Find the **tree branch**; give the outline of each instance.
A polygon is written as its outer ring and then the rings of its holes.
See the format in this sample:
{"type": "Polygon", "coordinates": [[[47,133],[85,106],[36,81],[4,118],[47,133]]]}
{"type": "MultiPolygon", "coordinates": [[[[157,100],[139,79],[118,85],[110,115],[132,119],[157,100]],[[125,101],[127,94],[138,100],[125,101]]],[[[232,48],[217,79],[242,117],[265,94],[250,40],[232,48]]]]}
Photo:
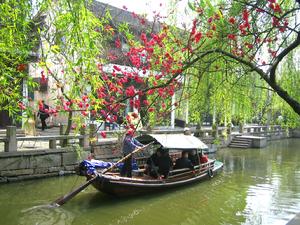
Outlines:
{"type": "Polygon", "coordinates": [[[267,72],[267,74],[270,74],[270,80],[272,83],[276,83],[276,70],[278,65],[283,58],[297,47],[300,45],[300,33],[298,33],[296,40],[295,40],[278,55],[275,60],[273,64],[267,72]]]}

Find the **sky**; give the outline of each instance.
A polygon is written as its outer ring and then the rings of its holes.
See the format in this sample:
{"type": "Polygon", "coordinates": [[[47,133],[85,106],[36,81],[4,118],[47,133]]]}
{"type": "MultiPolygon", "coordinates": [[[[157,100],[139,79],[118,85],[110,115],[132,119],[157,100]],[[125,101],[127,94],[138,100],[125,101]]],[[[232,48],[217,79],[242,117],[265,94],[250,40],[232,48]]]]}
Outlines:
{"type": "Polygon", "coordinates": [[[126,6],[127,7],[129,11],[133,11],[136,13],[140,14],[144,13],[148,13],[148,14],[155,10],[160,9],[164,10],[165,12],[164,8],[166,7],[167,1],[163,0],[162,1],[156,0],[97,0],[104,3],[107,3],[116,7],[121,8],[124,6],[126,6]],[[160,4],[162,4],[161,8],[160,5],[160,4]]]}
{"type": "MultiPolygon", "coordinates": [[[[170,0],[97,0],[100,2],[107,3],[111,5],[119,8],[123,8],[123,6],[126,6],[128,11],[134,12],[138,14],[148,14],[147,19],[151,21],[153,17],[153,13],[155,10],[155,13],[160,12],[160,15],[165,16],[167,16],[170,6],[169,4],[170,0]]],[[[185,8],[187,5],[188,0],[178,0],[178,3],[176,4],[177,18],[180,18],[177,23],[178,26],[182,26],[181,22],[185,21],[187,24],[191,20],[189,16],[185,14],[185,8]]]]}

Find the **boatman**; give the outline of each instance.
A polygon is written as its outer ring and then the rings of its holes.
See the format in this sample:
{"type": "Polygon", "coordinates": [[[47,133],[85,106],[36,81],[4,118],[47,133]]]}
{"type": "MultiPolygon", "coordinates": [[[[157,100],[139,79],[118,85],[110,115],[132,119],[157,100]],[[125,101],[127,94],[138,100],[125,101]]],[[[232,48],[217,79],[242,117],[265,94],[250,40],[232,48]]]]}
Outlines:
{"type": "Polygon", "coordinates": [[[177,159],[175,163],[174,169],[179,169],[188,168],[193,169],[194,167],[191,161],[191,160],[188,159],[188,153],[187,151],[183,151],[182,154],[181,158],[177,159]]]}
{"type": "MultiPolygon", "coordinates": [[[[123,142],[123,146],[122,150],[124,155],[124,157],[133,152],[136,148],[141,147],[145,146],[144,145],[137,141],[134,137],[134,131],[130,129],[131,130],[128,130],[124,138],[123,142]]],[[[132,176],[132,155],[124,161],[124,164],[121,170],[121,176],[133,177],[132,176]]]]}

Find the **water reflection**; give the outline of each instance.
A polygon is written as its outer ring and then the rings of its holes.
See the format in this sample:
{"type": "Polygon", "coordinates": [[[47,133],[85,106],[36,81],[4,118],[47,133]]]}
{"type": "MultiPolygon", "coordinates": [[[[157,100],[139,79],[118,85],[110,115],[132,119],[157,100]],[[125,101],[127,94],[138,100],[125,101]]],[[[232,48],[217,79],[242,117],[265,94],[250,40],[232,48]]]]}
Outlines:
{"type": "Polygon", "coordinates": [[[237,214],[242,215],[247,219],[241,224],[286,224],[294,215],[300,211],[300,178],[299,180],[300,169],[299,159],[300,155],[299,148],[300,140],[285,140],[272,142],[270,146],[264,149],[257,149],[259,150],[250,149],[243,152],[243,150],[227,150],[219,154],[225,163],[224,173],[234,173],[231,178],[234,179],[234,177],[241,181],[241,185],[245,185],[249,184],[246,191],[246,204],[244,210],[237,214]]]}

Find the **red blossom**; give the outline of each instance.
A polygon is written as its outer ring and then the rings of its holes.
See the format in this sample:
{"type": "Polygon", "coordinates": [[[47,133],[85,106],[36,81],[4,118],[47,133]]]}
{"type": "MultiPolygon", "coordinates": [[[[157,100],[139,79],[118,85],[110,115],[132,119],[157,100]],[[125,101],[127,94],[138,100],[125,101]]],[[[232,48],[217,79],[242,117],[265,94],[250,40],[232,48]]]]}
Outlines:
{"type": "Polygon", "coordinates": [[[175,94],[175,91],[172,89],[169,89],[168,93],[171,97],[172,96],[175,94]]]}
{"type": "Polygon", "coordinates": [[[97,66],[98,70],[102,72],[103,70],[103,65],[99,63],[97,63],[97,66]]]}
{"type": "Polygon", "coordinates": [[[274,12],[282,13],[282,11],[280,5],[277,3],[276,2],[274,9],[273,8],[274,12]]]}
{"type": "Polygon", "coordinates": [[[135,112],[134,111],[131,115],[132,117],[136,119],[137,117],[138,119],[138,114],[135,112]]]}
{"type": "Polygon", "coordinates": [[[17,71],[22,72],[26,69],[27,65],[26,67],[26,64],[19,64],[17,67],[17,71]]]}
{"type": "Polygon", "coordinates": [[[247,43],[245,43],[245,46],[250,49],[253,49],[253,44],[247,43]]]}
{"type": "Polygon", "coordinates": [[[147,110],[150,112],[154,112],[156,110],[152,107],[151,107],[147,110]]]}
{"type": "Polygon", "coordinates": [[[193,23],[192,29],[190,35],[192,36],[196,33],[196,29],[197,19],[195,19],[194,18],[193,23]]]}
{"type": "Polygon", "coordinates": [[[286,27],[280,27],[279,30],[281,33],[285,32],[286,31],[286,27]]]}
{"type": "Polygon", "coordinates": [[[120,48],[121,47],[121,43],[119,38],[118,37],[115,41],[115,44],[116,48],[120,48]]]}
{"type": "Polygon", "coordinates": [[[143,42],[146,43],[147,43],[147,37],[145,33],[141,33],[141,37],[140,37],[143,42]]]}
{"type": "Polygon", "coordinates": [[[149,101],[147,100],[143,100],[143,105],[148,106],[149,105],[149,101]]]}
{"type": "Polygon", "coordinates": [[[199,7],[196,9],[196,11],[199,15],[203,14],[203,9],[199,7]]]}
{"type": "Polygon", "coordinates": [[[65,111],[70,111],[71,109],[66,105],[63,106],[65,111]]]}
{"type": "Polygon", "coordinates": [[[104,139],[105,137],[106,139],[107,135],[105,131],[101,131],[100,134],[104,139]]]}
{"type": "Polygon", "coordinates": [[[26,106],[21,102],[19,102],[18,105],[21,110],[25,110],[26,108],[26,106]]]}
{"type": "Polygon", "coordinates": [[[147,92],[148,95],[153,95],[155,92],[155,90],[153,89],[149,90],[147,92]]]}
{"type": "Polygon", "coordinates": [[[113,69],[117,71],[121,71],[121,68],[115,65],[114,64],[113,69]]]}
{"type": "Polygon", "coordinates": [[[160,97],[164,97],[165,93],[164,94],[164,89],[163,88],[159,88],[158,91],[158,93],[160,97]]]}
{"type": "Polygon", "coordinates": [[[87,95],[84,95],[83,94],[82,99],[85,103],[88,99],[88,96],[87,95]]]}
{"type": "Polygon", "coordinates": [[[88,116],[88,112],[87,111],[83,111],[80,113],[84,116],[88,116]]]}
{"type": "Polygon", "coordinates": [[[134,85],[133,87],[132,85],[128,87],[125,92],[127,97],[133,97],[134,96],[136,91],[134,87],[134,85]]]}
{"type": "Polygon", "coordinates": [[[228,21],[230,22],[228,23],[235,24],[235,18],[234,17],[230,17],[228,21]]]}
{"type": "Polygon", "coordinates": [[[133,136],[135,131],[134,132],[135,128],[134,125],[130,124],[129,128],[130,126],[130,129],[125,133],[128,135],[133,136]]]}
{"type": "Polygon", "coordinates": [[[280,25],[279,20],[275,17],[273,17],[272,20],[272,24],[275,28],[276,27],[280,25]]]}
{"type": "Polygon", "coordinates": [[[130,123],[131,123],[131,118],[128,114],[126,117],[127,122],[130,123]]]}
{"type": "Polygon", "coordinates": [[[43,70],[42,72],[41,70],[41,83],[46,83],[46,77],[43,70]]]}
{"type": "Polygon", "coordinates": [[[236,35],[234,34],[229,34],[227,35],[228,39],[232,40],[236,40],[236,35]]]}
{"type": "Polygon", "coordinates": [[[216,20],[220,20],[220,16],[217,12],[214,16],[215,21],[216,20]]]}
{"type": "Polygon", "coordinates": [[[138,83],[144,83],[143,79],[142,78],[141,79],[138,75],[134,77],[135,82],[138,83]]]}
{"type": "Polygon", "coordinates": [[[244,9],[242,15],[243,20],[247,23],[249,22],[249,13],[247,9],[244,9]]]}
{"type": "Polygon", "coordinates": [[[275,9],[275,5],[272,3],[270,3],[269,5],[269,9],[270,7],[273,11],[275,9]]]}
{"type": "Polygon", "coordinates": [[[212,30],[216,31],[216,25],[214,23],[211,27],[212,30]]]}

